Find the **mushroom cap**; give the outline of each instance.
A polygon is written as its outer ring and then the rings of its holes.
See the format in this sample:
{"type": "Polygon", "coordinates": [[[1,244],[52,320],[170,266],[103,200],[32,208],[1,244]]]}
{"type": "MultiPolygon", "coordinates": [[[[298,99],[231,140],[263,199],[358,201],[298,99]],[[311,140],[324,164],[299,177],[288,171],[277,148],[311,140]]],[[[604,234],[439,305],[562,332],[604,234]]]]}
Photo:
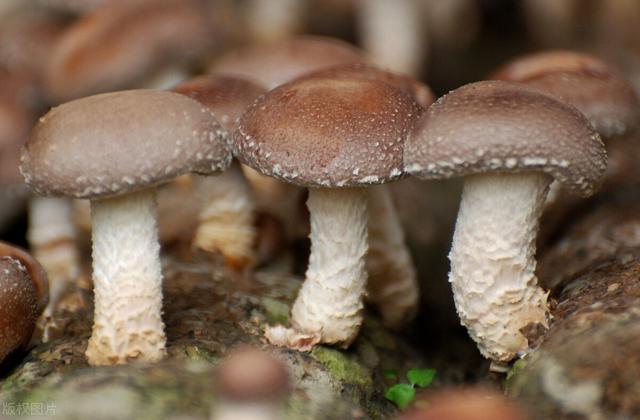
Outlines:
{"type": "Polygon", "coordinates": [[[402,74],[383,70],[371,65],[363,63],[350,63],[352,64],[340,65],[318,71],[301,77],[351,78],[361,78],[381,81],[391,85],[413,97],[419,105],[426,109],[435,101],[435,96],[432,90],[425,84],[409,76],[402,74]]]}
{"type": "Polygon", "coordinates": [[[234,350],[228,358],[222,362],[218,370],[217,381],[222,396],[229,399],[246,401],[267,400],[279,398],[287,391],[289,379],[287,371],[281,362],[264,351],[254,348],[247,347],[234,350]]]}
{"type": "Polygon", "coordinates": [[[213,26],[209,20],[205,3],[201,0],[160,0],[156,1],[120,1],[108,3],[77,21],[62,35],[51,53],[46,72],[45,86],[51,99],[58,102],[98,93],[131,87],[162,65],[191,59],[197,57],[209,48],[215,38],[213,26]]]}
{"type": "Polygon", "coordinates": [[[638,126],[640,119],[640,104],[630,83],[614,69],[603,61],[587,54],[568,51],[550,51],[521,57],[511,61],[492,74],[491,79],[521,82],[555,96],[574,106],[585,115],[599,132],[606,137],[622,134],[638,126]]]}
{"type": "Polygon", "coordinates": [[[326,78],[318,77],[300,79],[278,87],[257,100],[242,116],[232,144],[235,154],[240,161],[266,175],[303,186],[328,187],[346,187],[387,182],[402,177],[402,154],[404,143],[411,129],[424,110],[410,96],[384,82],[359,78],[326,78]]]}
{"type": "Polygon", "coordinates": [[[9,256],[0,256],[0,362],[10,354],[24,347],[28,344],[36,324],[40,311],[38,299],[38,293],[34,284],[30,278],[27,270],[19,259],[9,256]]]}
{"type": "Polygon", "coordinates": [[[208,109],[186,96],[171,92],[148,90],[132,90],[97,95],[75,100],[54,108],[38,121],[22,151],[20,169],[28,185],[39,194],[88,198],[112,196],[142,189],[160,184],[188,172],[208,174],[224,170],[230,164],[231,156],[226,144],[226,134],[208,109]]]}
{"type": "Polygon", "coordinates": [[[209,75],[195,78],[180,84],[171,89],[174,92],[188,96],[209,108],[220,122],[224,128],[230,131],[234,130],[238,119],[249,105],[251,105],[258,97],[266,92],[266,89],[248,80],[238,77],[223,75],[209,75]]]}
{"type": "Polygon", "coordinates": [[[26,251],[20,248],[0,240],[0,256],[5,257],[9,257],[19,261],[23,266],[32,282],[35,288],[37,294],[38,312],[39,313],[46,307],[49,301],[49,288],[48,277],[44,269],[34,257],[26,251]]]}
{"type": "Polygon", "coordinates": [[[552,176],[578,195],[587,196],[595,192],[601,181],[606,169],[607,156],[602,142],[597,132],[579,111],[553,97],[521,84],[501,81],[484,81],[466,85],[447,94],[434,103],[417,123],[413,132],[405,145],[404,158],[406,171],[422,179],[436,179],[490,172],[521,172],[540,171],[552,176]]]}
{"type": "Polygon", "coordinates": [[[303,36],[267,44],[249,46],[231,52],[218,59],[210,69],[210,73],[222,73],[234,75],[252,80],[270,89],[292,80],[305,74],[341,64],[364,62],[365,58],[362,52],[355,47],[348,43],[334,38],[324,37],[303,36]]]}

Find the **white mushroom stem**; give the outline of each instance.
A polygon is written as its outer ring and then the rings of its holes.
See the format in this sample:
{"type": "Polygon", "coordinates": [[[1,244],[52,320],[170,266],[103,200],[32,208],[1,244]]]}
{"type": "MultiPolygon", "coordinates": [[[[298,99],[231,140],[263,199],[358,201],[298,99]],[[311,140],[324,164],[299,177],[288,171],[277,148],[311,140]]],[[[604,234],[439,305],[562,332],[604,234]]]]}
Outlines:
{"type": "Polygon", "coordinates": [[[256,238],[256,231],[254,222],[255,214],[255,203],[251,189],[238,163],[234,163],[228,170],[217,176],[196,178],[196,189],[204,204],[199,215],[199,225],[194,236],[193,245],[208,252],[219,252],[224,256],[226,265],[235,269],[241,269],[254,262],[254,246],[256,238]]]}
{"type": "Polygon", "coordinates": [[[400,327],[413,318],[417,311],[419,300],[419,290],[415,268],[409,251],[405,242],[404,234],[391,195],[387,186],[383,185],[368,188],[369,228],[369,247],[366,260],[366,266],[368,274],[367,293],[367,300],[375,306],[382,317],[385,325],[394,328],[400,327]]]}
{"type": "Polygon", "coordinates": [[[539,218],[543,208],[551,178],[544,174],[525,173],[521,174],[497,174],[475,175],[466,177],[450,255],[451,269],[449,280],[452,285],[455,303],[462,322],[467,328],[484,356],[500,362],[508,361],[528,350],[528,340],[522,332],[524,328],[539,325],[546,327],[548,314],[547,293],[537,285],[535,252],[539,218]]]}
{"type": "Polygon", "coordinates": [[[415,0],[360,0],[359,7],[359,21],[361,42],[370,55],[371,60],[377,65],[395,71],[412,75],[419,75],[428,48],[426,34],[422,29],[423,21],[419,8],[415,0]]]}
{"type": "Polygon", "coordinates": [[[151,189],[112,198],[91,201],[93,254],[93,274],[95,301],[94,323],[86,354],[91,365],[105,365],[125,363],[130,360],[154,362],[165,356],[165,340],[164,327],[161,317],[162,293],[162,279],[156,218],[155,190],[151,189]]]}
{"type": "Polygon", "coordinates": [[[27,234],[27,239],[34,255],[44,268],[49,278],[50,295],[49,306],[45,311],[45,316],[49,315],[69,284],[77,278],[80,272],[79,256],[77,246],[77,235],[73,220],[72,200],[66,198],[34,197],[29,202],[29,226],[27,234]]]}
{"type": "Polygon", "coordinates": [[[169,89],[188,79],[190,75],[187,69],[182,66],[176,64],[172,64],[161,68],[149,76],[145,78],[140,87],[147,89],[151,89],[162,90],[169,89]]]}
{"type": "Polygon", "coordinates": [[[363,296],[365,292],[366,282],[365,257],[367,250],[367,195],[365,190],[356,188],[334,189],[310,188],[307,204],[310,212],[311,234],[311,253],[305,281],[292,308],[291,321],[293,328],[288,330],[278,327],[267,329],[266,336],[272,343],[302,350],[308,350],[315,343],[339,343],[346,347],[355,339],[362,321],[363,296]]]}
{"type": "Polygon", "coordinates": [[[284,39],[301,30],[308,4],[308,0],[272,0],[268,1],[260,0],[249,0],[245,8],[248,23],[252,37],[259,42],[272,42],[284,39]]]}
{"type": "Polygon", "coordinates": [[[367,198],[366,191],[362,189],[326,189],[310,188],[307,204],[310,213],[311,233],[311,253],[305,281],[300,291],[292,310],[292,323],[296,328],[305,332],[321,333],[323,343],[343,343],[347,345],[355,339],[362,320],[363,299],[366,283],[365,257],[367,250],[367,198]]]}

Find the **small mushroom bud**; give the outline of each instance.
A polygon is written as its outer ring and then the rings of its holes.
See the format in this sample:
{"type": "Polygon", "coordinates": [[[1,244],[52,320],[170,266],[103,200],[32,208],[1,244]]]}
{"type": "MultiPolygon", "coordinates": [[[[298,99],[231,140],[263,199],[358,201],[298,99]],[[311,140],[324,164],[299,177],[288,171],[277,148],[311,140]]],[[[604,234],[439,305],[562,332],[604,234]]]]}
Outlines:
{"type": "Polygon", "coordinates": [[[211,419],[216,420],[275,420],[283,418],[283,398],[287,391],[289,383],[287,371],[281,362],[270,355],[258,349],[252,348],[242,348],[235,350],[220,366],[217,379],[219,399],[212,412],[211,419]]]}
{"type": "Polygon", "coordinates": [[[4,242],[0,242],[0,363],[15,352],[25,348],[29,342],[33,333],[38,316],[46,305],[48,300],[48,284],[45,272],[37,261],[27,253],[4,242]]]}

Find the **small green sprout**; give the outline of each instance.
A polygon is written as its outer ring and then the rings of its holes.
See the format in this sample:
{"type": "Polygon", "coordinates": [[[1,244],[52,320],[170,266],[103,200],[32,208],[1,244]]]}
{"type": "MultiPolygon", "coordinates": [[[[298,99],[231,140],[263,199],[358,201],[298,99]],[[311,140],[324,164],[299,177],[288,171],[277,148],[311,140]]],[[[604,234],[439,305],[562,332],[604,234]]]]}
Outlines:
{"type": "Polygon", "coordinates": [[[388,388],[384,397],[396,404],[400,409],[404,409],[415,399],[416,391],[415,387],[423,388],[429,386],[433,381],[436,374],[436,370],[427,368],[428,369],[412,369],[407,372],[407,378],[410,384],[398,383],[388,388]]]}

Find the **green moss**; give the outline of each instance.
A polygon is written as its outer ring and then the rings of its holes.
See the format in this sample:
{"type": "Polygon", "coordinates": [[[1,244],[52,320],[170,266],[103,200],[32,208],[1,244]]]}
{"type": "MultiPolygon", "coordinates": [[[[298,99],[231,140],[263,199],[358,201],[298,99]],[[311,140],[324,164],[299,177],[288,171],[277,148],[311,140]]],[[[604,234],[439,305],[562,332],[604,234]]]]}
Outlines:
{"type": "Polygon", "coordinates": [[[311,356],[327,368],[335,379],[345,382],[351,383],[368,387],[372,385],[371,373],[363,366],[342,352],[337,350],[321,346],[316,346],[311,353],[311,356]]]}
{"type": "Polygon", "coordinates": [[[281,324],[285,325],[285,326],[289,324],[289,306],[282,302],[272,298],[266,297],[261,298],[261,305],[263,306],[267,320],[271,324],[281,324]]]}
{"type": "Polygon", "coordinates": [[[206,361],[211,363],[215,363],[218,359],[214,353],[200,346],[195,345],[185,346],[184,350],[187,356],[190,360],[197,361],[206,361]]]}
{"type": "Polygon", "coordinates": [[[525,356],[524,358],[518,360],[513,364],[506,377],[504,381],[504,387],[508,394],[515,391],[513,390],[517,389],[517,379],[522,370],[528,365],[530,358],[525,356]]]}

